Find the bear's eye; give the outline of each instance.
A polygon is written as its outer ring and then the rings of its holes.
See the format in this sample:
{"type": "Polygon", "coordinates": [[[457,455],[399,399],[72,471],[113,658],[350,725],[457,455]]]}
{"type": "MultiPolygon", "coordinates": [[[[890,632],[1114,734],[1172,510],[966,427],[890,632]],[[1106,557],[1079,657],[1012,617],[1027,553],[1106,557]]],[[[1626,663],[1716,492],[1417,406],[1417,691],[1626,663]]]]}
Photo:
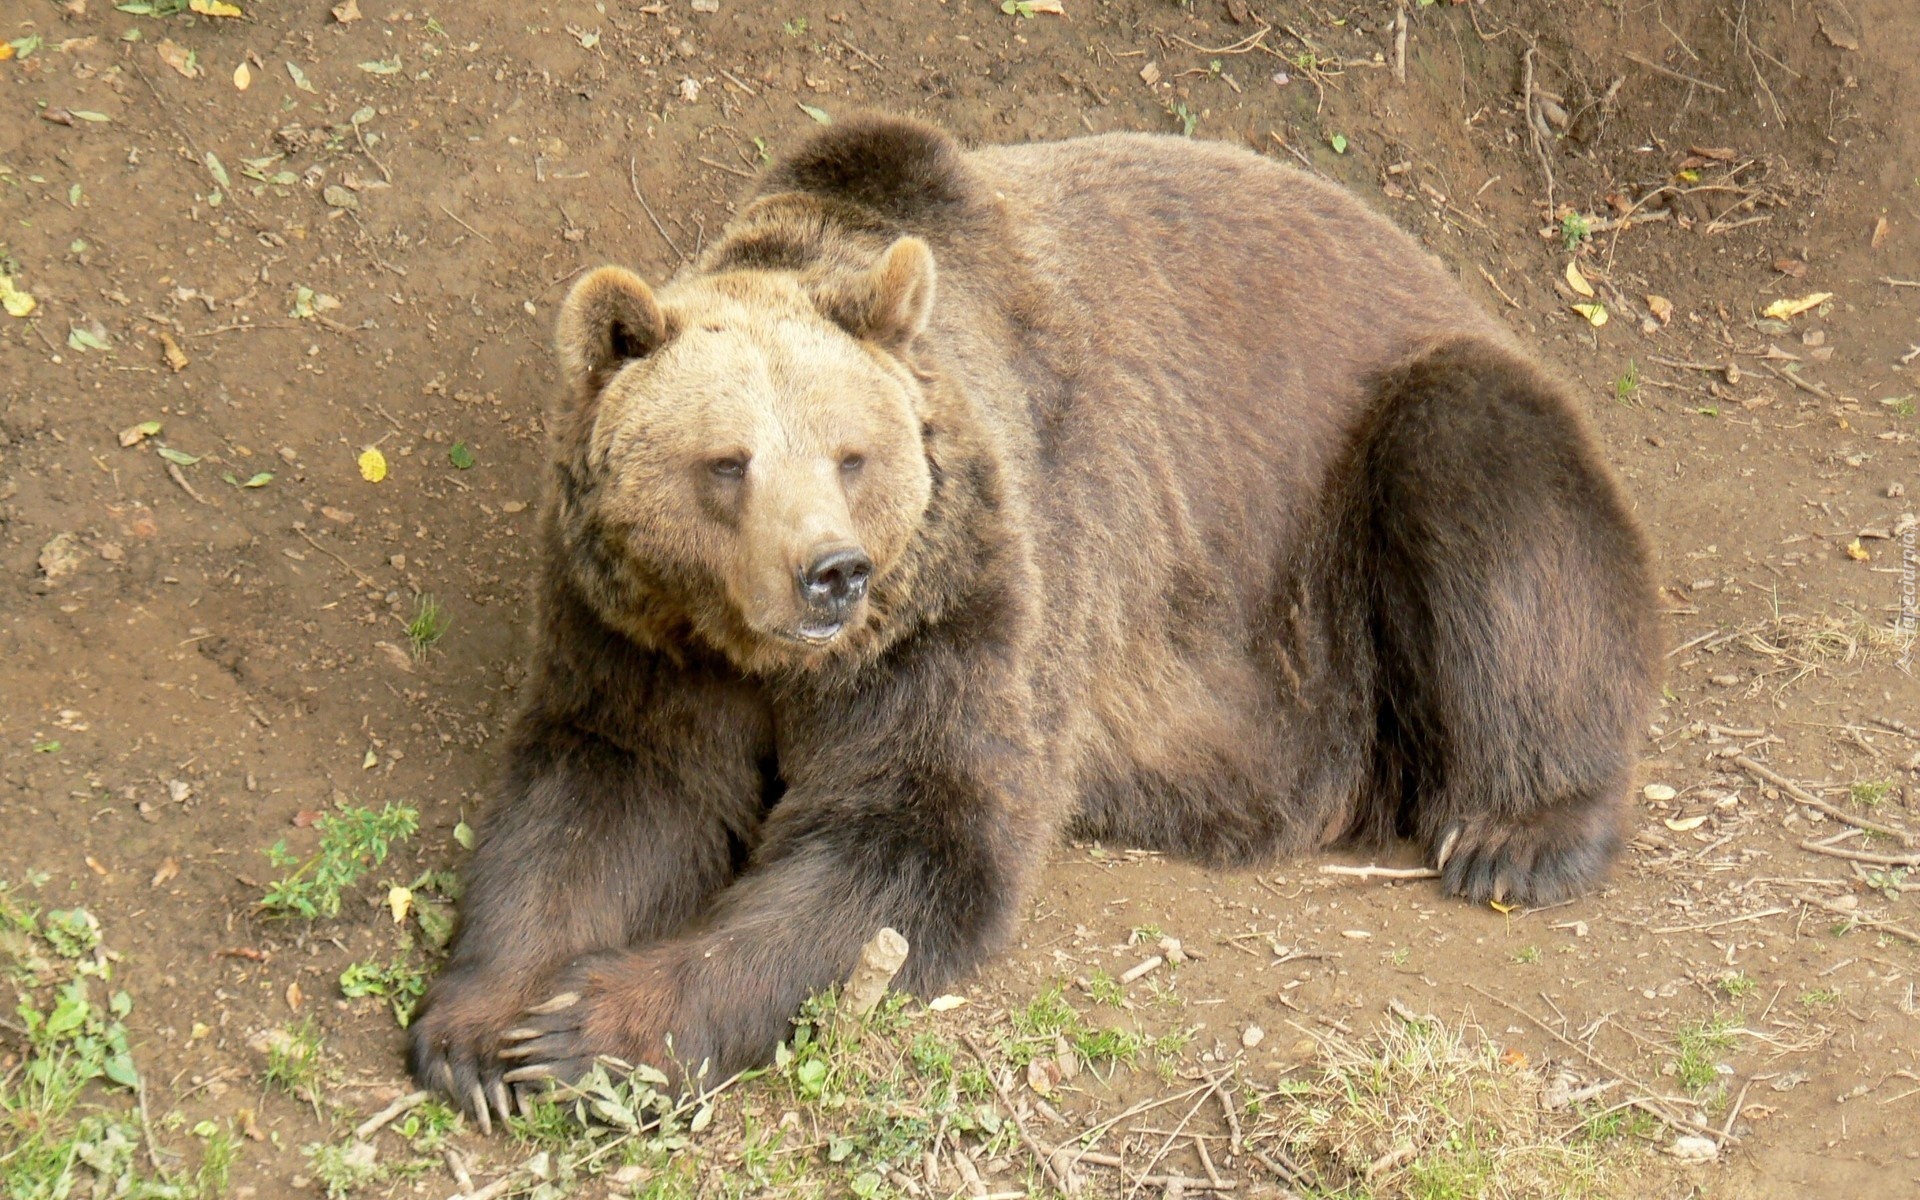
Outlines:
{"type": "Polygon", "coordinates": [[[709,465],[710,471],[716,476],[726,479],[738,479],[744,476],[747,466],[747,460],[740,456],[729,456],[713,460],[709,465]]]}
{"type": "Polygon", "coordinates": [[[864,464],[866,458],[860,453],[849,453],[843,457],[840,463],[841,471],[852,472],[859,470],[864,464]]]}

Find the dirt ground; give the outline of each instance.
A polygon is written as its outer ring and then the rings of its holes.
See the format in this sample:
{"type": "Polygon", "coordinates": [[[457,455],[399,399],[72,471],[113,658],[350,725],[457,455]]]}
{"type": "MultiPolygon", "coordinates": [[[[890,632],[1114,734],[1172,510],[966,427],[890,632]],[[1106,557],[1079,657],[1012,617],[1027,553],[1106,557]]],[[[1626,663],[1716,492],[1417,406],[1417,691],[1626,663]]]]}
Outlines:
{"type": "MultiPolygon", "coordinates": [[[[1327,875],[1313,861],[1224,876],[1113,848],[1063,847],[1013,954],[967,990],[981,1011],[1147,958],[1156,928],[1202,956],[1134,983],[1144,1026],[1194,1030],[1187,1057],[1280,1077],[1312,1053],[1314,1032],[1370,1027],[1389,1004],[1471,1025],[1518,1056],[1651,1089],[1723,1136],[1713,1162],[1675,1166],[1653,1128],[1640,1195],[1920,1195],[1920,881],[1911,842],[1857,829],[1800,798],[1895,829],[1920,829],[1920,686],[1913,681],[1916,429],[1920,429],[1920,14],[1908,0],[1509,0],[1409,5],[1401,81],[1392,4],[1376,0],[1068,0],[1025,16],[992,0],[454,3],[244,3],[238,18],[95,0],[18,0],[1,10],[0,163],[0,271],[35,308],[0,320],[0,877],[40,906],[93,911],[134,1006],[127,1022],[151,1109],[247,1129],[229,1186],[239,1196],[291,1195],[311,1177],[300,1148],[406,1090],[399,1030],[383,1002],[339,995],[349,963],[426,953],[367,885],[336,920],[273,922],[256,913],[274,842],[310,853],[313,815],[340,803],[415,805],[422,827],[370,885],[457,864],[456,824],[483,804],[523,667],[554,307],[578,271],[615,261],[660,280],[720,228],[755,170],[829,116],[869,105],[924,115],[977,142],[1144,129],[1233,141],[1346,184],[1411,231],[1578,387],[1657,545],[1670,652],[1631,817],[1635,838],[1607,888],[1554,910],[1498,912],[1446,900],[1429,881],[1327,875]],[[256,1034],[312,1017],[335,1064],[327,1111],[262,1085],[256,1034]],[[428,595],[445,609],[445,636],[415,655],[406,627],[428,595]],[[1683,1087],[1691,1045],[1718,1082],[1683,1087]],[[1832,297],[1786,318],[1766,308],[1822,292],[1832,297]],[[373,446],[388,466],[377,484],[357,464],[373,446]]],[[[512,1151],[463,1133],[474,1171],[512,1151]]],[[[27,1051],[0,1025],[0,1073],[27,1051]]],[[[445,1194],[447,1174],[382,1187],[445,1194]]]]}

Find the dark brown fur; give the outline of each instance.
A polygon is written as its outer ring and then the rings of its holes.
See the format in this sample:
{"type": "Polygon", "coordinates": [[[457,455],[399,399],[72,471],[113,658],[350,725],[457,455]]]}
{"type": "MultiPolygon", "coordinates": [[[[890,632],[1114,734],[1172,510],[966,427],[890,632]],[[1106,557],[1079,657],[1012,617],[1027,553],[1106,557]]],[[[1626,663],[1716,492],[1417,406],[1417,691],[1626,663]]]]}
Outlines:
{"type": "Polygon", "coordinates": [[[415,1070],[481,1111],[516,1082],[577,1075],[597,1053],[725,1073],[767,1056],[808,993],[841,982],[867,936],[891,923],[913,947],[900,984],[926,994],[973,970],[1003,943],[1047,849],[1065,831],[1236,866],[1347,838],[1414,837],[1459,895],[1547,903],[1582,890],[1609,864],[1656,652],[1642,539],[1572,401],[1408,239],[1339,191],[1235,149],[1137,135],[964,153],[938,131],[872,117],[838,123],[769,174],[757,199],[686,277],[751,297],[766,272],[793,278],[849,336],[868,337],[875,263],[896,237],[924,238],[938,265],[938,300],[924,336],[873,351],[913,376],[932,493],[908,549],[874,581],[869,621],[833,652],[790,661],[757,657],[707,576],[632,555],[595,443],[599,382],[584,387],[557,423],[538,669],[509,756],[509,780],[470,866],[460,939],[413,1032],[415,1070]]]}

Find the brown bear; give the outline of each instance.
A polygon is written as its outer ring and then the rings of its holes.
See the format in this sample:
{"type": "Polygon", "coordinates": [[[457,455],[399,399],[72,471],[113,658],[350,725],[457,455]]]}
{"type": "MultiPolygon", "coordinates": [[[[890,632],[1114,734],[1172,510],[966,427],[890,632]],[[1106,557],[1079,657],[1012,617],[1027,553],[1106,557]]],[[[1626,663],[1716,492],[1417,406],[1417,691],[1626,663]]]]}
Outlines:
{"type": "Polygon", "coordinates": [[[912,946],[898,985],[923,995],[947,987],[996,953],[1060,837],[1099,839],[1236,867],[1347,839],[1414,838],[1453,894],[1542,904],[1580,892],[1612,859],[1657,649],[1647,550],[1575,403],[1417,244],[1342,191],[1244,150],[1172,137],[1124,135],[966,151],[940,131],[900,118],[837,122],[772,169],[723,237],[657,295],[629,272],[605,267],[575,285],[557,323],[568,397],[554,417],[537,660],[499,798],[468,868],[458,941],[411,1032],[414,1071],[487,1123],[525,1088],[579,1076],[600,1055],[716,1078],[769,1056],[808,994],[843,981],[869,935],[891,924],[912,946]]]}

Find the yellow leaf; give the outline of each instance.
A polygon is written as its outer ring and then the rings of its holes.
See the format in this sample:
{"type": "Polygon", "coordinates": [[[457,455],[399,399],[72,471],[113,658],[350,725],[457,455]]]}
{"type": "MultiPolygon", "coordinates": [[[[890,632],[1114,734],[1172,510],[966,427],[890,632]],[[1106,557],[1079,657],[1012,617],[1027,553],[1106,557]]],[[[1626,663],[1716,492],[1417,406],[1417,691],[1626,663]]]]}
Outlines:
{"type": "Polygon", "coordinates": [[[1872,555],[1864,548],[1860,539],[1856,537],[1844,548],[1847,557],[1855,561],[1868,561],[1872,555]]]}
{"type": "Polygon", "coordinates": [[[1672,302],[1665,297],[1655,294],[1649,294],[1646,298],[1646,302],[1651,313],[1662,325],[1669,323],[1673,315],[1674,310],[1672,302]]]}
{"type": "Polygon", "coordinates": [[[0,305],[9,315],[19,318],[24,318],[31,314],[37,306],[37,300],[30,294],[17,288],[10,276],[0,273],[0,305]]]}
{"type": "Polygon", "coordinates": [[[196,13],[207,16],[227,18],[239,18],[245,15],[238,5],[220,0],[190,0],[189,8],[196,13]]]}
{"type": "Polygon", "coordinates": [[[413,899],[413,892],[405,886],[395,885],[390,887],[387,896],[387,905],[396,924],[402,924],[412,909],[413,899]]]}
{"type": "Polygon", "coordinates": [[[964,997],[953,994],[944,994],[928,1002],[927,1006],[930,1011],[937,1012],[945,1012],[965,1005],[970,1002],[964,997]]]}
{"type": "Polygon", "coordinates": [[[1578,295],[1591,298],[1595,295],[1595,291],[1578,267],[1577,262],[1569,261],[1565,271],[1565,277],[1568,284],[1578,295]]]}
{"type": "Polygon", "coordinates": [[[1528,1057],[1524,1052],[1516,1048],[1509,1048],[1501,1055],[1501,1060],[1504,1065],[1516,1069],[1525,1069],[1529,1062],[1528,1057]]]}
{"type": "Polygon", "coordinates": [[[1705,824],[1708,819],[1708,815],[1697,815],[1692,817],[1680,818],[1670,818],[1663,820],[1666,827],[1675,832],[1689,832],[1705,824]]]}
{"type": "Polygon", "coordinates": [[[1516,904],[1509,904],[1494,900],[1490,900],[1488,903],[1494,910],[1503,914],[1508,914],[1514,911],[1519,906],[1516,904]]]}
{"type": "Polygon", "coordinates": [[[1762,315],[1766,317],[1784,321],[1819,306],[1833,298],[1833,293],[1819,292],[1795,299],[1783,298],[1772,303],[1764,309],[1762,315]]]}
{"type": "Polygon", "coordinates": [[[360,454],[357,461],[361,477],[371,483],[379,483],[388,476],[388,463],[378,448],[370,447],[360,454]]]}
{"type": "Polygon", "coordinates": [[[1590,304],[1574,304],[1569,307],[1584,318],[1593,326],[1597,328],[1605,325],[1608,320],[1608,313],[1604,305],[1597,303],[1590,304]]]}
{"type": "Polygon", "coordinates": [[[16,52],[14,47],[10,43],[4,42],[0,42],[0,63],[13,58],[16,52]]]}
{"type": "Polygon", "coordinates": [[[232,77],[235,88],[240,91],[245,91],[251,84],[251,71],[249,65],[243,61],[235,69],[232,77]]]}

